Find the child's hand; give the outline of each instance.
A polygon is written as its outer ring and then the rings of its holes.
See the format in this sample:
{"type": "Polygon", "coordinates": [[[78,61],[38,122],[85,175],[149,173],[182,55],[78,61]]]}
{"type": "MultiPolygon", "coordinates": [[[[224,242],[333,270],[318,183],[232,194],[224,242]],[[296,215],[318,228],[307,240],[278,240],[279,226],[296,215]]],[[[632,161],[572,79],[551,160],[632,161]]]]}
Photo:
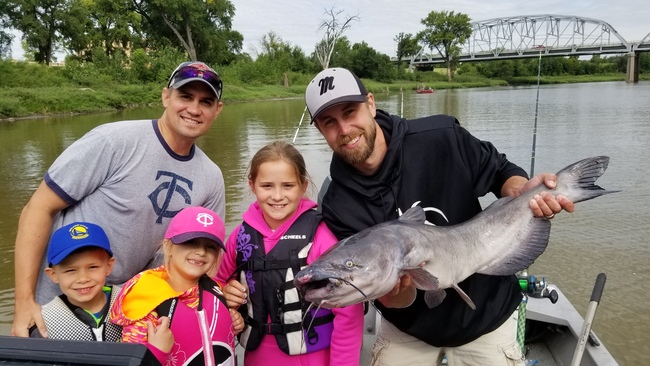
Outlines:
{"type": "Polygon", "coordinates": [[[244,320],[242,316],[237,310],[233,309],[229,309],[230,314],[232,319],[233,328],[235,335],[236,335],[242,332],[245,327],[245,325],[244,320]]]}
{"type": "Polygon", "coordinates": [[[174,344],[174,337],[169,327],[169,323],[170,321],[169,317],[164,316],[159,318],[156,325],[149,321],[147,321],[148,339],[149,343],[157,348],[161,351],[167,353],[171,351],[174,344]]]}
{"type": "Polygon", "coordinates": [[[227,302],[228,307],[236,309],[241,305],[247,303],[248,294],[248,288],[237,281],[233,280],[227,284],[223,290],[224,296],[227,302]]]}

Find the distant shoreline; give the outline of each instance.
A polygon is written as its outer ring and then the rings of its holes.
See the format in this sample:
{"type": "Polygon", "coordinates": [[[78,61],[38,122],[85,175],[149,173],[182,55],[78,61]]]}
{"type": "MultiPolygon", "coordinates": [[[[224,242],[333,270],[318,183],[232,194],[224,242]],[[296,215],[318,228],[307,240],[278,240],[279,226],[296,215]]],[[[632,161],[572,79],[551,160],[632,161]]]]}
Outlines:
{"type": "MultiPolygon", "coordinates": [[[[147,84],[138,89],[131,86],[108,88],[104,90],[71,87],[45,88],[8,88],[0,89],[0,99],[3,103],[0,107],[0,123],[34,119],[117,111],[142,107],[160,105],[160,94],[162,87],[156,84],[147,84]]],[[[508,86],[537,85],[537,77],[520,77],[507,80],[482,78],[462,75],[461,81],[443,82],[427,82],[401,81],[388,84],[370,80],[364,80],[368,91],[375,93],[396,92],[416,89],[417,85],[425,84],[435,90],[447,89],[508,86]]],[[[233,85],[229,89],[224,88],[226,94],[223,100],[225,104],[233,103],[295,99],[303,98],[305,85],[294,85],[287,87],[276,85],[250,86],[245,87],[233,85]]],[[[540,78],[540,84],[553,84],[620,81],[625,81],[625,74],[596,74],[598,75],[560,76],[548,76],[540,78]]],[[[641,82],[650,80],[650,75],[641,74],[641,82]]]]}

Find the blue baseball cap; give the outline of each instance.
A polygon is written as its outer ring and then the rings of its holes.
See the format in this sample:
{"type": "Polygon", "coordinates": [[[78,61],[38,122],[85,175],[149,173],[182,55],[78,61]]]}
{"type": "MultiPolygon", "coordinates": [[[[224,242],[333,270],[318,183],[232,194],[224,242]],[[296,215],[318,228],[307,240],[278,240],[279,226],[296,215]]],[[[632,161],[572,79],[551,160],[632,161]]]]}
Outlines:
{"type": "Polygon", "coordinates": [[[76,250],[85,247],[97,247],[106,250],[112,258],[113,255],[107,235],[101,227],[95,224],[87,222],[74,222],[57,229],[53,234],[49,244],[47,256],[48,262],[50,266],[59,264],[62,261],[69,255],[76,250]]]}

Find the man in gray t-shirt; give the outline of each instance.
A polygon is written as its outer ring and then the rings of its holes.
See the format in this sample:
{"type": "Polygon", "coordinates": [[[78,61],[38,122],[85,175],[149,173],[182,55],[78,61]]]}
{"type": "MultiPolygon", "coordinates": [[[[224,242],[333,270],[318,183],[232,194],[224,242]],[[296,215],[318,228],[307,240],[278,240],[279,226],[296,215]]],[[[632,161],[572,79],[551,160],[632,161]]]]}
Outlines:
{"type": "MultiPolygon", "coordinates": [[[[41,334],[47,335],[39,304],[48,302],[61,292],[43,274],[42,268],[47,265],[44,255],[51,231],[74,221],[94,222],[103,226],[110,240],[116,261],[113,272],[108,279],[109,284],[120,284],[152,265],[170,219],[183,208],[189,206],[205,206],[225,218],[225,191],[222,173],[218,166],[194,144],[196,139],[206,133],[223,108],[221,100],[222,82],[216,72],[202,62],[184,62],[175,69],[162,93],[163,113],[158,120],[124,121],[111,123],[96,127],[66,149],[49,168],[43,180],[23,210],[19,222],[15,248],[15,309],[12,335],[27,337],[30,326],[36,324],[41,334]]],[[[78,287],[91,287],[91,282],[78,287]]]]}

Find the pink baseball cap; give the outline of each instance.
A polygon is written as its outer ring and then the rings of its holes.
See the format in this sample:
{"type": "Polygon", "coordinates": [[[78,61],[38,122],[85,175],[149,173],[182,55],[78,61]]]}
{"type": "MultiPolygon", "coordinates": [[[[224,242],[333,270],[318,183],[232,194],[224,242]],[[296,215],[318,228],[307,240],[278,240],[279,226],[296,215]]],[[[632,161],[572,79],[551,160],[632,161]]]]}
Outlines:
{"type": "Polygon", "coordinates": [[[183,209],[174,216],[170,222],[165,235],[165,239],[169,239],[173,244],[180,244],[198,238],[206,238],[215,241],[225,252],[225,247],[224,243],[225,237],[225,226],[223,220],[215,212],[203,207],[193,206],[195,207],[187,207],[183,209]]]}

